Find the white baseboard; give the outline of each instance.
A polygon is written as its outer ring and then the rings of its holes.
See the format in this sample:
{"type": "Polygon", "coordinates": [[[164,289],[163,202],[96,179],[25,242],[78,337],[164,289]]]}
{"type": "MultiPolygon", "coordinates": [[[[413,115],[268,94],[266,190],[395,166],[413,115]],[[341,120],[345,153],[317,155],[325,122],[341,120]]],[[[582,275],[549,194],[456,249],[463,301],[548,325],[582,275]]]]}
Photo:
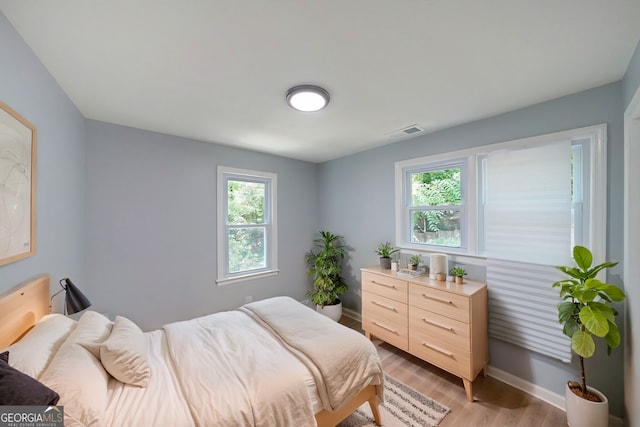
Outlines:
{"type": "Polygon", "coordinates": [[[561,410],[565,411],[565,400],[564,396],[558,394],[550,391],[542,387],[538,386],[523,379],[507,372],[491,366],[488,366],[487,375],[492,377],[511,386],[527,393],[561,410]]]}
{"type": "Polygon", "coordinates": [[[348,317],[359,322],[361,322],[361,315],[360,313],[350,309],[347,309],[343,307],[343,315],[348,317]]]}
{"type": "MultiPolygon", "coordinates": [[[[565,397],[529,382],[511,374],[494,367],[488,365],[487,375],[533,396],[565,412],[565,397]]],[[[623,427],[623,420],[620,418],[609,414],[609,427],[623,427]]]]}

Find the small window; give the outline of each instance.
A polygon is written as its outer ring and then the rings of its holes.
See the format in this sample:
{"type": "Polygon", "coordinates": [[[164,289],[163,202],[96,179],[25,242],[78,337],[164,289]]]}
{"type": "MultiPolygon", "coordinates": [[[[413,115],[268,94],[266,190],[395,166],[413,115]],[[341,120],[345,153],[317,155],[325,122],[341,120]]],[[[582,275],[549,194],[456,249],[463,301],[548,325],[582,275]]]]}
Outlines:
{"type": "Polygon", "coordinates": [[[277,273],[276,256],[276,221],[275,212],[276,174],[219,167],[218,172],[218,283],[243,280],[260,275],[277,273]]]}
{"type": "Polygon", "coordinates": [[[443,246],[457,248],[463,247],[464,210],[462,195],[462,187],[464,166],[462,162],[444,165],[440,164],[427,164],[404,169],[406,206],[405,214],[408,228],[407,232],[408,242],[412,244],[431,246],[443,246]]]}

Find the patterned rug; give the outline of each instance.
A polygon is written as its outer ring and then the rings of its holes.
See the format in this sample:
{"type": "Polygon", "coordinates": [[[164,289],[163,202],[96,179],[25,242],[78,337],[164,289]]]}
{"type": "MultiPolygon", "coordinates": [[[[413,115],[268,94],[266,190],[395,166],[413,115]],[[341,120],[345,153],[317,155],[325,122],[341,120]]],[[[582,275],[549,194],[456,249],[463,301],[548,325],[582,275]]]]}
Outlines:
{"type": "MultiPolygon", "coordinates": [[[[379,407],[384,427],[436,427],[451,410],[390,376],[385,373],[385,403],[379,407]]],[[[369,406],[366,402],[355,412],[336,427],[372,427],[376,425],[369,406]]]]}

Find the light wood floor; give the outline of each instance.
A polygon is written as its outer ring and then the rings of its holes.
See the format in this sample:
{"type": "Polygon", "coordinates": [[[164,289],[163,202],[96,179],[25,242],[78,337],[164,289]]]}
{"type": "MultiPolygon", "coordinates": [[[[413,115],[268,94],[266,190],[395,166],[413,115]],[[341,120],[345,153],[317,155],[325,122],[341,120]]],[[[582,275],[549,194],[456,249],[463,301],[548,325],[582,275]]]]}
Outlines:
{"type": "MultiPolygon", "coordinates": [[[[473,382],[474,402],[468,402],[461,379],[423,361],[390,345],[374,339],[373,341],[379,353],[385,372],[451,409],[439,427],[538,427],[559,427],[566,426],[566,417],[563,411],[532,396],[490,377],[479,377],[473,382]]],[[[343,315],[340,323],[362,332],[360,322],[343,315]]]]}

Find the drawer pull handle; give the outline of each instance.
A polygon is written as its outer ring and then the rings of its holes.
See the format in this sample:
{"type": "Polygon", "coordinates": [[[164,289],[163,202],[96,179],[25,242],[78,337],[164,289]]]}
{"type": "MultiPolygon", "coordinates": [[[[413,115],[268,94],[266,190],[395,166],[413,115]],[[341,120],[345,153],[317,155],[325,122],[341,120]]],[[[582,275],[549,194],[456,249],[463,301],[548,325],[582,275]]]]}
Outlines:
{"type": "Polygon", "coordinates": [[[372,280],[371,282],[374,284],[380,285],[386,287],[394,289],[396,289],[396,287],[397,286],[384,283],[379,282],[372,280]]]}
{"type": "Polygon", "coordinates": [[[421,295],[425,298],[440,302],[448,304],[453,304],[453,301],[441,298],[436,297],[422,293],[421,295]]]}
{"type": "Polygon", "coordinates": [[[376,305],[389,310],[396,312],[398,311],[395,307],[380,303],[374,300],[371,300],[372,304],[376,305]]]}
{"type": "Polygon", "coordinates": [[[375,325],[384,329],[395,334],[399,334],[398,333],[396,330],[379,323],[375,321],[371,322],[375,325]]]}
{"type": "Polygon", "coordinates": [[[422,342],[422,345],[429,348],[439,352],[449,357],[453,358],[454,356],[454,354],[440,347],[426,342],[422,342]]]}
{"type": "Polygon", "coordinates": [[[434,322],[425,318],[422,318],[422,319],[425,323],[444,329],[453,332],[454,330],[453,328],[436,322],[434,322]]]}

